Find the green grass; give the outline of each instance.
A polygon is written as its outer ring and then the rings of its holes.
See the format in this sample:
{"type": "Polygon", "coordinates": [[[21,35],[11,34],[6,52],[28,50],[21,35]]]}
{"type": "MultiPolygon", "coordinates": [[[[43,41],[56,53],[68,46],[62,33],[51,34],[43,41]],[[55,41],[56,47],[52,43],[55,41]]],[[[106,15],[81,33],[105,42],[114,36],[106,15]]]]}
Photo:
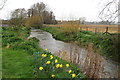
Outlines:
{"type": "Polygon", "coordinates": [[[120,34],[108,34],[96,33],[89,31],[83,31],[85,30],[78,31],[74,32],[76,31],[70,32],[72,31],[68,31],[66,30],[65,32],[65,28],[55,27],[44,27],[40,29],[47,31],[51,33],[55,39],[64,41],[69,42],[75,42],[80,46],[86,46],[90,43],[92,43],[94,48],[94,50],[98,51],[99,49],[99,51],[101,54],[101,55],[105,56],[109,59],[111,59],[115,61],[120,62],[119,58],[120,56],[120,50],[117,48],[120,47],[120,43],[118,38],[120,38],[117,36],[120,36],[120,34]]]}
{"type": "Polygon", "coordinates": [[[1,77],[6,78],[33,78],[34,77],[33,72],[33,68],[32,57],[28,54],[26,54],[28,53],[22,50],[16,50],[8,49],[4,48],[3,51],[3,56],[2,54],[3,62],[2,68],[3,66],[2,73],[3,71],[2,75],[4,75],[1,77]]]}

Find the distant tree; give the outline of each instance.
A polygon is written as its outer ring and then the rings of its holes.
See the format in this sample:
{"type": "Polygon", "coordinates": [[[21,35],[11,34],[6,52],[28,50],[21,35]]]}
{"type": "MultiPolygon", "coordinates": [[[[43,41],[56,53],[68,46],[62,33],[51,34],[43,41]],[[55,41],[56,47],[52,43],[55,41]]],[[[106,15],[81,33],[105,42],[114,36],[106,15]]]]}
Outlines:
{"type": "Polygon", "coordinates": [[[20,9],[15,9],[11,14],[11,18],[9,22],[11,26],[12,25],[15,26],[20,26],[18,27],[23,26],[25,25],[25,21],[27,17],[27,11],[23,8],[18,8],[20,9]]]}
{"type": "Polygon", "coordinates": [[[42,2],[40,3],[33,4],[31,8],[29,9],[28,10],[28,17],[31,17],[35,15],[40,16],[42,16],[39,18],[42,18],[43,23],[46,24],[56,24],[57,22],[55,19],[55,17],[52,11],[48,10],[47,6],[42,2]]]}

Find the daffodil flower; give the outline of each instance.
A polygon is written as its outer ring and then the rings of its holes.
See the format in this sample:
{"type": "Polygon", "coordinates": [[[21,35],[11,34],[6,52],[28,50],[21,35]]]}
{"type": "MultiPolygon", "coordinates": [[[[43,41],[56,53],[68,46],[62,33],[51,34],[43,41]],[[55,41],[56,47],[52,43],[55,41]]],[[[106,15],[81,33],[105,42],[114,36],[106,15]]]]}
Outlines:
{"type": "Polygon", "coordinates": [[[59,66],[61,69],[62,65],[62,64],[60,64],[59,66]]]}
{"type": "Polygon", "coordinates": [[[39,67],[39,70],[43,70],[43,67],[39,67]]]}
{"type": "Polygon", "coordinates": [[[50,55],[50,59],[53,59],[53,55],[50,55]]]}
{"type": "Polygon", "coordinates": [[[73,79],[75,76],[76,78],[76,74],[71,74],[73,79]]]}
{"type": "Polygon", "coordinates": [[[44,55],[45,54],[40,55],[43,57],[44,55]]]}
{"type": "Polygon", "coordinates": [[[46,64],[50,64],[52,62],[48,61],[47,60],[46,64]]]}
{"type": "Polygon", "coordinates": [[[66,63],[66,67],[69,67],[71,65],[67,64],[66,63]]]}
{"type": "Polygon", "coordinates": [[[56,76],[52,74],[51,77],[55,78],[54,77],[56,76]]]}
{"type": "Polygon", "coordinates": [[[44,49],[46,51],[49,49],[44,49]]]}
{"type": "Polygon", "coordinates": [[[73,70],[69,70],[68,73],[71,73],[72,71],[73,70]]]}
{"type": "Polygon", "coordinates": [[[58,61],[59,60],[55,59],[55,63],[58,63],[58,61]]]}
{"type": "Polygon", "coordinates": [[[42,57],[46,57],[47,55],[46,54],[42,54],[42,57]]]}
{"type": "Polygon", "coordinates": [[[57,63],[56,68],[59,68],[60,66],[60,64],[58,64],[57,63]]]}

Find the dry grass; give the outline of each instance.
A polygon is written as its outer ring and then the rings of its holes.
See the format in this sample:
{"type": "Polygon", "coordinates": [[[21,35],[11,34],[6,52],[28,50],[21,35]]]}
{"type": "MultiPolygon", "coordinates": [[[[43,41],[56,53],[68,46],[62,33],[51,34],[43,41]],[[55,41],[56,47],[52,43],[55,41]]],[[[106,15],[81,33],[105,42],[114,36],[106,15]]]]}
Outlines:
{"type": "Polygon", "coordinates": [[[117,26],[119,25],[81,25],[74,23],[70,22],[72,23],[63,24],[53,25],[46,25],[49,27],[63,27],[67,30],[64,31],[75,31],[80,30],[78,29],[85,30],[95,32],[105,32],[106,31],[106,27],[108,27],[108,32],[111,33],[119,33],[120,27],[117,26]]]}

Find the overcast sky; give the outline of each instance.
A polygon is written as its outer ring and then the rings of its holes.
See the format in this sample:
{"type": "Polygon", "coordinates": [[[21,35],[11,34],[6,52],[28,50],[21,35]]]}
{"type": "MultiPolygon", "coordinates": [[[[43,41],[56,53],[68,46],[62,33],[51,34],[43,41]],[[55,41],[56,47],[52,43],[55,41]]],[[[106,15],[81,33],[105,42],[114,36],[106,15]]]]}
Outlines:
{"type": "Polygon", "coordinates": [[[0,18],[2,19],[6,19],[10,17],[9,15],[11,11],[13,11],[15,9],[19,8],[23,8],[27,9],[31,7],[31,5],[38,2],[42,2],[48,5],[53,12],[56,17],[57,20],[64,20],[75,19],[79,19],[81,17],[85,17],[86,19],[86,21],[96,21],[98,17],[98,15],[101,9],[101,4],[104,4],[101,2],[105,1],[104,2],[108,0],[7,0],[7,1],[4,8],[1,10],[0,11],[0,18]]]}

